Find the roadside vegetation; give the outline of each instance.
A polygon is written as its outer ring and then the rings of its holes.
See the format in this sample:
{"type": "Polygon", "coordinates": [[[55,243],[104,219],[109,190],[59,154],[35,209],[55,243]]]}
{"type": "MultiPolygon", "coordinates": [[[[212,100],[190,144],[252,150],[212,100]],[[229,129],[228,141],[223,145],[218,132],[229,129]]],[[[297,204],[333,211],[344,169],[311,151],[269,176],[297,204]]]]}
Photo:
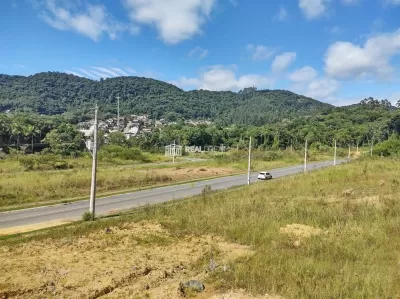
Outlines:
{"type": "MultiPolygon", "coordinates": [[[[247,172],[248,163],[248,152],[242,151],[225,153],[196,155],[192,156],[203,158],[198,162],[187,162],[184,157],[177,159],[178,164],[174,165],[170,158],[155,154],[146,153],[134,148],[129,148],[113,145],[103,147],[100,151],[97,184],[98,196],[109,195],[115,193],[133,191],[139,189],[192,181],[211,177],[215,177],[247,172]]],[[[1,175],[0,186],[0,210],[5,210],[78,200],[87,198],[90,189],[91,167],[91,156],[87,155],[75,158],[63,157],[59,155],[50,154],[16,155],[0,161],[0,171],[1,175]]],[[[252,171],[266,170],[298,164],[301,164],[304,158],[302,151],[265,151],[257,150],[252,153],[252,171]]],[[[332,159],[333,152],[319,152],[310,150],[308,159],[311,161],[332,159]]],[[[338,155],[344,157],[345,151],[339,150],[338,155]]]]}
{"type": "MultiPolygon", "coordinates": [[[[227,191],[214,193],[208,190],[196,198],[163,205],[142,208],[118,217],[102,219],[94,222],[74,224],[23,235],[2,237],[1,246],[4,252],[18,252],[17,248],[27,246],[34,241],[51,240],[67,250],[59,241],[66,238],[72,242],[85,236],[90,239],[106,228],[121,229],[133,222],[150,221],[158,223],[173,236],[184,237],[211,235],[221,237],[230,242],[250,246],[254,253],[231,262],[227,271],[216,271],[208,276],[206,284],[223,289],[236,289],[243,288],[254,294],[277,294],[287,298],[397,298],[400,294],[400,274],[399,270],[400,244],[400,181],[398,177],[400,161],[394,158],[380,158],[368,159],[362,158],[349,164],[227,191]]],[[[11,286],[3,282],[0,286],[4,290],[11,286]]],[[[203,256],[199,256],[199,261],[208,262],[203,256]]],[[[147,246],[159,246],[150,242],[147,246]]],[[[19,262],[15,259],[14,269],[19,262]]],[[[107,249],[113,252],[113,245],[107,249]]]]}

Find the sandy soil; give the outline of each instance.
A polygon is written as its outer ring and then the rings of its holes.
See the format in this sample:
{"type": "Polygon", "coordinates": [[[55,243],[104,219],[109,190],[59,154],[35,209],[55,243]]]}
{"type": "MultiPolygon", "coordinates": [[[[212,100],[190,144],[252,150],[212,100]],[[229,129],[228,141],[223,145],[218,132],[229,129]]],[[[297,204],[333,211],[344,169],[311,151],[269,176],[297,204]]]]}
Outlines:
{"type": "Polygon", "coordinates": [[[61,225],[66,224],[71,222],[72,221],[62,220],[58,220],[56,221],[52,221],[44,222],[36,224],[22,226],[12,227],[13,228],[0,229],[0,235],[8,235],[12,234],[23,233],[37,230],[61,225]]]}
{"type": "Polygon", "coordinates": [[[199,294],[196,298],[230,299],[243,298],[278,298],[276,297],[253,297],[240,290],[220,295],[207,280],[210,270],[209,264],[211,256],[216,268],[212,271],[228,271],[237,258],[254,254],[250,247],[229,243],[218,237],[207,236],[178,238],[172,235],[157,223],[142,222],[126,225],[122,228],[112,227],[108,230],[95,233],[88,236],[70,239],[35,241],[12,247],[4,246],[0,248],[0,298],[144,298],[180,298],[182,294],[178,292],[179,283],[194,279],[201,280],[206,287],[204,292],[199,294]]]}
{"type": "Polygon", "coordinates": [[[312,237],[313,236],[319,235],[324,232],[321,229],[310,226],[299,224],[293,223],[295,224],[289,224],[284,227],[280,227],[280,233],[283,234],[288,235],[291,239],[291,240],[293,247],[297,248],[301,246],[304,242],[307,239],[312,237]]]}

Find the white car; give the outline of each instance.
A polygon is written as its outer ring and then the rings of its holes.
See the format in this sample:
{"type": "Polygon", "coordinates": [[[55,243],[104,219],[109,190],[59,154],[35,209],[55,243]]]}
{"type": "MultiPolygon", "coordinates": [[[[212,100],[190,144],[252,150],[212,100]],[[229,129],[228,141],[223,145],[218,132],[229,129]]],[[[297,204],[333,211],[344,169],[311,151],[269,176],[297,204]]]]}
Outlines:
{"type": "Polygon", "coordinates": [[[261,180],[267,180],[272,179],[272,175],[270,173],[266,172],[260,172],[258,176],[258,179],[261,180]]]}

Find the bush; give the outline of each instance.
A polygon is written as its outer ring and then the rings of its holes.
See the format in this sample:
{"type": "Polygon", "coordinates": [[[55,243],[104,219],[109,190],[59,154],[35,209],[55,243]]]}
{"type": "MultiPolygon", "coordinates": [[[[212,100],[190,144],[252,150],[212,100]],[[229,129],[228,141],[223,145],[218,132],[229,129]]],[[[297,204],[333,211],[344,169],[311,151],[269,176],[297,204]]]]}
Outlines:
{"type": "Polygon", "coordinates": [[[37,170],[58,170],[71,168],[74,167],[65,160],[55,155],[49,155],[33,154],[31,155],[23,156],[19,158],[20,165],[24,167],[26,171],[37,170]]]}
{"type": "Polygon", "coordinates": [[[99,153],[99,160],[106,161],[111,161],[115,159],[128,160],[143,162],[144,163],[149,162],[149,160],[139,149],[135,148],[131,148],[115,145],[107,145],[103,147],[102,147],[99,153]]]}
{"type": "Polygon", "coordinates": [[[400,139],[398,135],[393,135],[387,140],[377,144],[373,149],[373,153],[376,155],[391,156],[400,154],[400,139]]]}
{"type": "Polygon", "coordinates": [[[86,212],[82,214],[82,220],[86,222],[87,221],[95,220],[94,219],[93,214],[90,212],[86,212]]]}

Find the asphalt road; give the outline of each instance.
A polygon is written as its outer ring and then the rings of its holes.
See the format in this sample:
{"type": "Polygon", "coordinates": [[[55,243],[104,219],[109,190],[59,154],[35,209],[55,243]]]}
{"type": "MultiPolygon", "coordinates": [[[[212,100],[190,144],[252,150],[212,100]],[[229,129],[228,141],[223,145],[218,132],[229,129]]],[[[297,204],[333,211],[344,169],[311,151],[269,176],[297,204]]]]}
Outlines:
{"type": "MultiPolygon", "coordinates": [[[[96,199],[96,215],[105,215],[142,206],[156,204],[184,198],[200,194],[203,189],[206,185],[210,185],[213,190],[227,189],[236,186],[247,184],[247,173],[241,175],[237,175],[211,179],[197,182],[151,189],[96,199]]],[[[66,204],[61,204],[0,213],[0,229],[43,223],[43,222],[69,220],[79,220],[84,212],[89,211],[89,200],[84,200],[66,204]]],[[[272,174],[273,178],[278,178],[303,172],[303,165],[299,165],[289,167],[271,170],[267,170],[272,174]]],[[[307,164],[309,171],[318,169],[334,165],[331,160],[326,162],[316,162],[307,164]]],[[[256,184],[258,173],[251,173],[251,182],[256,184]]],[[[337,165],[346,162],[346,160],[338,160],[337,165]]],[[[260,182],[267,184],[269,182],[260,182]]]]}

